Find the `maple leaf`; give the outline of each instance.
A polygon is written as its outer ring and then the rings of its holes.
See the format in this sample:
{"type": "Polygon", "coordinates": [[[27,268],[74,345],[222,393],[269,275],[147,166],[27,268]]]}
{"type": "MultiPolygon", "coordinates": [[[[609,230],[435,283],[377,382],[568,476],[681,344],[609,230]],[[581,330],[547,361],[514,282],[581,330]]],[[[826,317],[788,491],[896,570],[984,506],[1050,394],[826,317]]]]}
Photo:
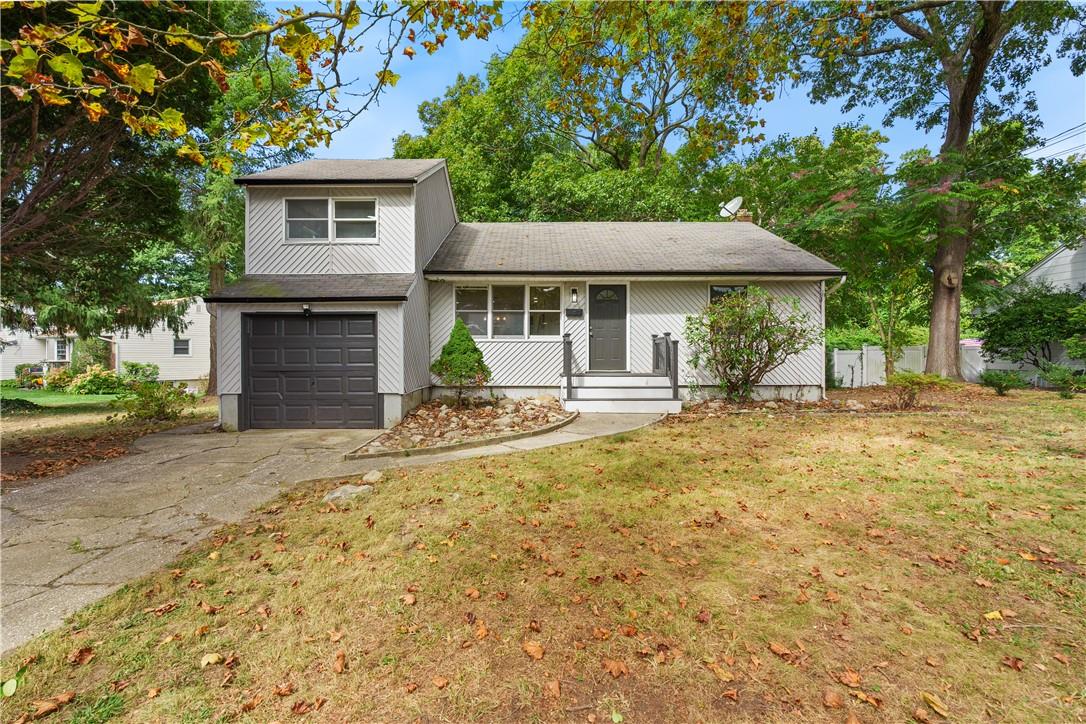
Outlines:
{"type": "Polygon", "coordinates": [[[288,681],[289,682],[282,682],[275,686],[274,693],[280,697],[286,697],[291,695],[295,690],[293,683],[288,681]]]}
{"type": "Polygon", "coordinates": [[[846,667],[846,669],[838,675],[839,681],[849,687],[854,688],[858,688],[861,684],[861,677],[859,673],[850,668],[846,667]]]}
{"type": "Polygon", "coordinates": [[[446,688],[449,684],[449,680],[442,676],[435,676],[432,680],[433,685],[440,690],[446,688]]]}

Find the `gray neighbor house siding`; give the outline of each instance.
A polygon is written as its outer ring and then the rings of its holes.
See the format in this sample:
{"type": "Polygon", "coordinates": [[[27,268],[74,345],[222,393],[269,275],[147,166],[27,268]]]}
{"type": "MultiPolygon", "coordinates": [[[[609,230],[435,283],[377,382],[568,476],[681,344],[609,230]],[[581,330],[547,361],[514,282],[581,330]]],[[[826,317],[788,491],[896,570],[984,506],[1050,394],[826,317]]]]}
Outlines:
{"type": "MultiPolygon", "coordinates": [[[[706,371],[689,368],[682,332],[686,316],[699,312],[708,302],[710,284],[759,285],[778,298],[796,299],[815,327],[823,328],[825,281],[843,276],[834,266],[749,223],[542,223],[480,224],[459,222],[444,161],[443,160],[308,161],[237,179],[246,189],[246,275],[207,300],[217,305],[220,420],[225,428],[248,425],[246,384],[246,316],[267,314],[292,319],[328,314],[373,315],[376,321],[376,354],[371,341],[363,353],[377,362],[365,375],[368,400],[379,398],[377,424],[391,426],[413,407],[444,391],[428,369],[449,337],[455,318],[456,286],[523,285],[558,286],[560,293],[559,334],[541,338],[476,338],[492,374],[489,392],[514,396],[563,393],[563,333],[569,336],[574,371],[589,370],[589,289],[596,284],[622,285],[626,290],[626,374],[643,375],[652,371],[652,336],[668,332],[678,341],[682,395],[689,396],[697,383],[710,390],[714,381],[706,371]],[[287,199],[375,199],[377,208],[376,239],[334,241],[335,220],[330,218],[328,238],[299,241],[287,239],[287,199]]],[[[820,399],[824,392],[824,346],[818,343],[771,372],[755,392],[762,398],[820,399]]],[[[341,380],[347,385],[355,374],[349,364],[341,380]]],[[[372,424],[353,417],[346,424],[372,424]]],[[[344,404],[357,404],[347,391],[344,404]]]]}

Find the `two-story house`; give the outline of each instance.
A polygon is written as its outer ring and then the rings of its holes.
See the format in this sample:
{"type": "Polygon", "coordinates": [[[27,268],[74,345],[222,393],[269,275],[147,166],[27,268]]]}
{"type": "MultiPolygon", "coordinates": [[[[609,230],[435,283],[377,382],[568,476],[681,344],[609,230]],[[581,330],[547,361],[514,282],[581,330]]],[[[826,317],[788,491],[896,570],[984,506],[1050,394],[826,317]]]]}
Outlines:
{"type": "MultiPolygon", "coordinates": [[[[444,160],[311,160],[236,179],[246,190],[246,276],[207,300],[218,305],[218,373],[223,427],[388,427],[430,396],[444,392],[428,370],[459,317],[471,329],[493,374],[488,392],[513,396],[555,394],[569,408],[587,411],[676,411],[691,380],[712,383],[704,371],[689,368],[682,334],[685,316],[698,313],[717,295],[736,293],[755,283],[776,296],[797,299],[813,325],[823,328],[825,281],[843,276],[839,268],[748,222],[688,223],[459,223],[444,160]]],[[[824,382],[824,347],[818,343],[772,372],[756,390],[762,398],[821,399],[824,382]]]]}

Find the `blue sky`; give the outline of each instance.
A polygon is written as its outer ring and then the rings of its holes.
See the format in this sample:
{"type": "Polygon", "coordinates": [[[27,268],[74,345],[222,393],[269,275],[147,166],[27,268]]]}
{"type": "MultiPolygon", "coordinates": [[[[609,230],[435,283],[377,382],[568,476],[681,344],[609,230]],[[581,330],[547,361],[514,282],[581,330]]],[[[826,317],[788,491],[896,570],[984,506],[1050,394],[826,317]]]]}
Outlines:
{"type": "MultiPolygon", "coordinates": [[[[418,103],[443,94],[459,73],[482,73],[488,60],[494,53],[511,49],[522,33],[519,23],[515,21],[493,34],[489,41],[449,39],[444,47],[431,57],[421,51],[412,61],[401,56],[392,68],[402,76],[400,82],[380,99],[380,104],[359,117],[346,129],[337,134],[329,147],[317,149],[316,156],[326,158],[378,158],[391,156],[393,139],[402,132],[419,133],[421,129],[417,114],[418,103]]],[[[861,121],[877,128],[881,126],[883,113],[879,107],[861,109],[842,115],[839,103],[815,104],[809,100],[803,88],[788,90],[762,110],[766,136],[769,140],[781,134],[802,135],[816,130],[825,138],[840,122],[861,121]]],[[[1052,64],[1035,75],[1031,85],[1037,96],[1044,131],[1042,137],[1049,137],[1086,121],[1086,78],[1076,78],[1071,74],[1068,61],[1056,58],[1052,64]]],[[[906,119],[882,131],[890,139],[885,149],[895,160],[902,152],[925,145],[937,149],[940,139],[939,133],[925,134],[906,119]]],[[[1086,127],[1031,155],[1036,157],[1060,152],[1086,143],[1086,127]]],[[[366,57],[350,58],[349,66],[358,77],[372,76],[374,68],[368,66],[366,57]]]]}

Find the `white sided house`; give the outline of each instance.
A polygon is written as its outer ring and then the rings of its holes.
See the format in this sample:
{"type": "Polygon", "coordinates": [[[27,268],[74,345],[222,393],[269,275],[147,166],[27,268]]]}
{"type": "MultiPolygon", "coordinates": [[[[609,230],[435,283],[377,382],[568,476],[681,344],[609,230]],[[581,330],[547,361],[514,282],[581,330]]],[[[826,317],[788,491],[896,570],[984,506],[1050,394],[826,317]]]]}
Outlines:
{"type": "Polygon", "coordinates": [[[185,382],[192,386],[205,385],[210,369],[210,314],[206,303],[198,297],[186,299],[163,303],[188,303],[185,315],[185,329],[177,335],[163,323],[146,333],[125,331],[115,336],[114,358],[117,372],[122,372],[124,361],[158,365],[159,379],[164,381],[185,382]]]}
{"type": "MultiPolygon", "coordinates": [[[[819,331],[824,325],[825,281],[843,276],[839,268],[750,223],[459,223],[444,160],[311,160],[237,179],[246,189],[246,276],[206,300],[218,305],[218,367],[221,423],[228,428],[389,427],[415,406],[444,390],[428,371],[459,317],[471,330],[492,373],[489,392],[513,396],[553,393],[569,409],[586,411],[677,412],[691,382],[713,383],[704,371],[691,369],[682,335],[685,317],[700,312],[713,297],[757,284],[780,298],[795,298],[819,331]]],[[[813,400],[823,397],[825,352],[819,342],[772,372],[757,389],[758,396],[813,400]]]]}

